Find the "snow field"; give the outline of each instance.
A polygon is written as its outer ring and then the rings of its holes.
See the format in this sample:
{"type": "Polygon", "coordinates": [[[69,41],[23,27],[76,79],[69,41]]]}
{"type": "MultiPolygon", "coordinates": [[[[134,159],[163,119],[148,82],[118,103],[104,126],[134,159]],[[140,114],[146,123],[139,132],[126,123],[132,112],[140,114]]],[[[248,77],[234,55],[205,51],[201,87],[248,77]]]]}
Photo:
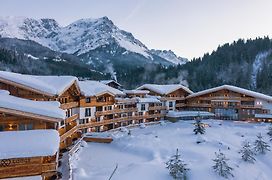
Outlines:
{"type": "Polygon", "coordinates": [[[88,143],[87,147],[83,148],[74,167],[74,178],[81,180],[90,179],[99,180],[108,179],[118,163],[118,168],[112,179],[115,180],[137,179],[146,180],[168,180],[172,179],[168,173],[168,171],[165,167],[165,163],[171,156],[175,154],[176,148],[179,148],[182,159],[188,166],[190,170],[188,174],[189,179],[196,180],[204,179],[213,180],[223,179],[213,172],[212,166],[214,165],[213,159],[215,158],[215,154],[219,149],[230,159],[228,163],[233,169],[234,179],[245,180],[269,180],[272,175],[271,167],[272,165],[272,152],[269,152],[265,155],[255,155],[256,162],[253,164],[242,161],[241,156],[238,152],[241,149],[243,141],[248,140],[252,145],[255,140],[258,133],[262,133],[265,141],[268,142],[268,136],[266,135],[268,124],[252,124],[240,122],[232,122],[213,120],[207,120],[202,122],[209,124],[211,126],[206,128],[206,134],[200,136],[193,134],[194,125],[194,121],[182,121],[175,123],[167,123],[164,125],[156,125],[147,127],[143,129],[137,128],[131,130],[132,135],[128,136],[126,132],[113,132],[114,141],[110,144],[88,143]],[[200,138],[206,141],[200,144],[195,143],[200,138]]]}

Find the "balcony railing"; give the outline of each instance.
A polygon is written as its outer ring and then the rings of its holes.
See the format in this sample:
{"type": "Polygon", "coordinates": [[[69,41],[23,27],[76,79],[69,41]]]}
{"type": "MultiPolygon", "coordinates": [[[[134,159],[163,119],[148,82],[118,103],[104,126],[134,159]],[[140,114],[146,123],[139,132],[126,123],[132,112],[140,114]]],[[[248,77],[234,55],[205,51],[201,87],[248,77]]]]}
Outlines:
{"type": "Polygon", "coordinates": [[[62,135],[61,134],[60,141],[61,142],[63,142],[66,138],[70,136],[76,132],[78,128],[78,126],[74,126],[74,127],[62,135]]]}
{"type": "Polygon", "coordinates": [[[79,115],[77,114],[75,114],[70,117],[66,118],[66,123],[70,123],[73,122],[73,121],[78,119],[79,115]]]}
{"type": "Polygon", "coordinates": [[[162,101],[175,100],[183,100],[186,98],[184,97],[161,97],[160,100],[162,101]]]}
{"type": "Polygon", "coordinates": [[[79,103],[77,102],[68,102],[70,103],[65,103],[60,105],[60,108],[63,109],[70,109],[76,107],[78,107],[79,103]]]}
{"type": "Polygon", "coordinates": [[[105,111],[98,111],[96,112],[96,116],[106,115],[118,113],[132,112],[136,112],[137,110],[137,108],[127,108],[123,109],[116,109],[105,111]]]}
{"type": "Polygon", "coordinates": [[[184,107],[185,105],[185,103],[176,103],[176,107],[184,107]]]}
{"type": "Polygon", "coordinates": [[[149,106],[148,110],[165,110],[168,108],[165,106],[149,106]]]}

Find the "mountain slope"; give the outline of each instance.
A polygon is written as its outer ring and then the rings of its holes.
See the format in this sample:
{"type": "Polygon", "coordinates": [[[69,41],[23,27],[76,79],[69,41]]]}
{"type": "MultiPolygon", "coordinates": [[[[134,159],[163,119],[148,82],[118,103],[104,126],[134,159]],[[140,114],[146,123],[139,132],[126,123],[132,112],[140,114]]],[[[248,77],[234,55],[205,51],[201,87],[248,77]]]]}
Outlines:
{"type": "MultiPolygon", "coordinates": [[[[106,17],[95,19],[81,19],[72,23],[68,26],[62,27],[53,19],[35,19],[20,17],[2,17],[0,20],[0,36],[4,37],[15,38],[34,41],[44,46],[56,51],[72,54],[79,56],[94,51],[94,50],[104,48],[101,52],[102,54],[106,51],[110,51],[112,57],[114,56],[116,47],[120,50],[122,49],[121,54],[136,54],[139,56],[144,56],[140,59],[144,59],[146,63],[161,63],[165,65],[175,65],[176,63],[171,58],[165,58],[162,56],[156,56],[141,42],[130,33],[119,29],[113,22],[106,17]],[[109,47],[109,49],[105,49],[104,47],[109,47]],[[111,46],[115,46],[115,48],[111,48],[111,46]]],[[[93,63],[90,61],[85,61],[88,63],[93,63]]],[[[123,59],[120,55],[119,59],[123,59]]]]}

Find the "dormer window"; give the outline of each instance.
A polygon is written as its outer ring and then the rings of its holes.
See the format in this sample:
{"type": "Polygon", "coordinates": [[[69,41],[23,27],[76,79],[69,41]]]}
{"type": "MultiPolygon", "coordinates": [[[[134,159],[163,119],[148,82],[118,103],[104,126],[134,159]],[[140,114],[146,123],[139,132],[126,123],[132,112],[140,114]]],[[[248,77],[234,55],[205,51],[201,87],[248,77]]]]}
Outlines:
{"type": "Polygon", "coordinates": [[[85,102],[88,103],[92,102],[91,101],[91,99],[92,98],[89,97],[85,98],[85,102]]]}

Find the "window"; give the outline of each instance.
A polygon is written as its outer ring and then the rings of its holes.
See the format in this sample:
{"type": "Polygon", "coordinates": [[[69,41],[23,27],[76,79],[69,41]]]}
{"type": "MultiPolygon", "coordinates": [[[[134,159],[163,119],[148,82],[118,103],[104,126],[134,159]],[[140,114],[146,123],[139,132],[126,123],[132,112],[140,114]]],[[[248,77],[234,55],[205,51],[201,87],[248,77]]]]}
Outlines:
{"type": "Polygon", "coordinates": [[[112,106],[108,106],[108,110],[112,110],[112,106]]]}
{"type": "Polygon", "coordinates": [[[173,107],[173,102],[171,100],[169,103],[169,107],[173,107]]]}
{"type": "Polygon", "coordinates": [[[141,111],[145,111],[145,104],[141,104],[141,111]]]}
{"type": "Polygon", "coordinates": [[[91,108],[86,108],[85,111],[85,117],[91,116],[91,108]]]}
{"type": "Polygon", "coordinates": [[[0,132],[3,131],[4,131],[4,125],[0,125],[0,132]]]}
{"type": "Polygon", "coordinates": [[[65,123],[64,120],[60,122],[60,126],[64,126],[65,123]]]}
{"type": "Polygon", "coordinates": [[[31,124],[19,124],[19,130],[32,130],[33,128],[33,124],[29,123],[31,124]]]}
{"type": "Polygon", "coordinates": [[[91,98],[89,97],[88,96],[85,100],[86,103],[90,103],[91,102],[91,98]]]}

